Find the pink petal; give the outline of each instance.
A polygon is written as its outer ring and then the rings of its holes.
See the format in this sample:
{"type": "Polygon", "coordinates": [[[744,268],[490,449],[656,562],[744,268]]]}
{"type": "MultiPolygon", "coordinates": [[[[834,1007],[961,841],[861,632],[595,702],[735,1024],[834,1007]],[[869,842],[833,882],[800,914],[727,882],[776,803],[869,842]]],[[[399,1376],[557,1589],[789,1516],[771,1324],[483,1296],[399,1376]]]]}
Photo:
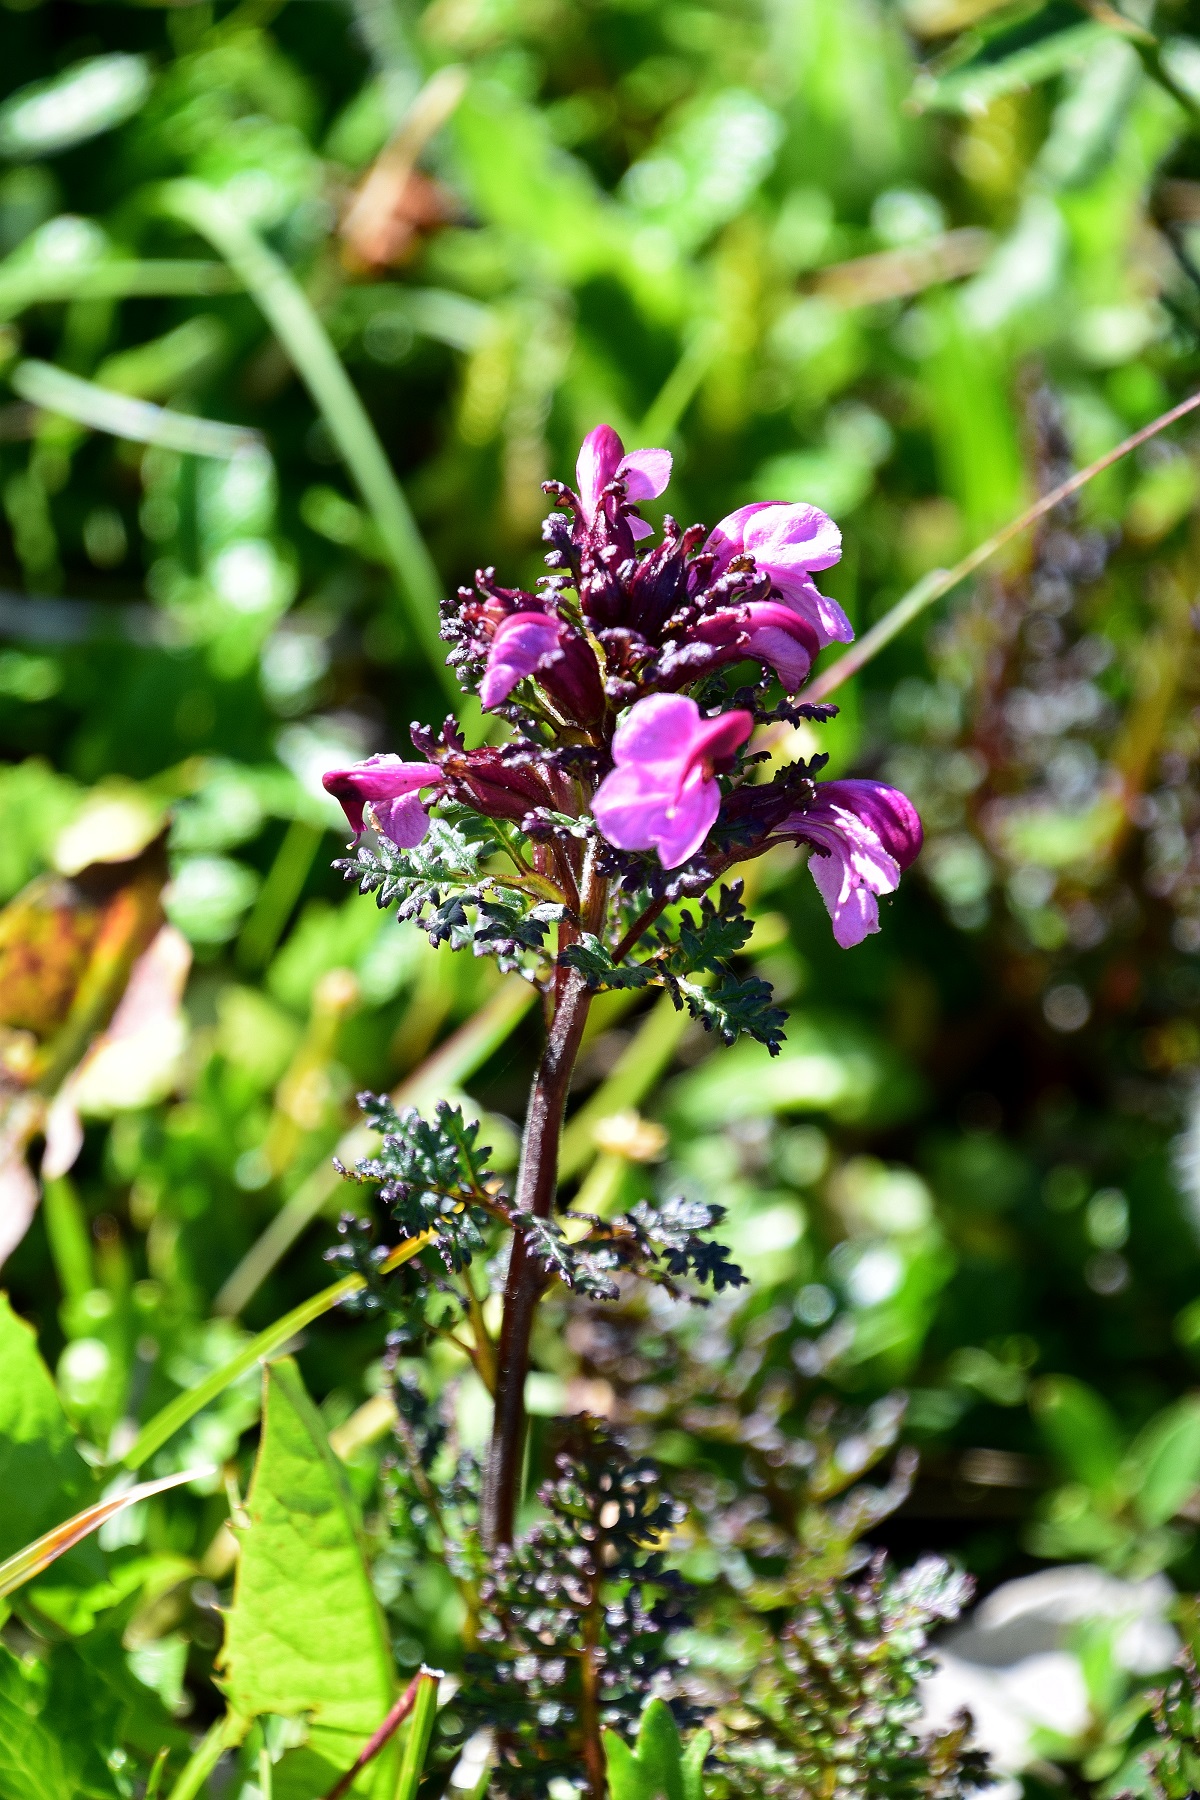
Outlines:
{"type": "Polygon", "coordinates": [[[622,459],[624,448],[621,440],[611,426],[601,423],[586,437],[579,453],[576,472],[578,494],[582,502],[587,523],[592,522],[602,492],[616,474],[622,459]]]}
{"type": "Polygon", "coordinates": [[[806,680],[812,665],[812,656],[798,635],[776,625],[766,625],[751,629],[747,648],[749,655],[773,668],[789,693],[795,693],[806,680]]]}
{"type": "Polygon", "coordinates": [[[637,501],[655,498],[662,494],[669,483],[673,460],[670,452],[660,447],[631,452],[623,457],[616,472],[625,482],[627,500],[637,501]]]}
{"type": "Polygon", "coordinates": [[[506,617],[497,629],[489,649],[487,667],[480,689],[480,699],[484,708],[489,709],[502,703],[519,680],[534,674],[547,656],[558,648],[560,631],[558,621],[543,613],[523,612],[506,617]]]}
{"type": "Polygon", "coordinates": [[[869,829],[873,837],[902,870],[907,869],[915,859],[923,844],[923,827],[915,807],[901,791],[887,784],[863,778],[848,778],[818,784],[816,810],[821,811],[828,806],[844,816],[850,815],[869,829]]]}
{"type": "Polygon", "coordinates": [[[429,816],[418,795],[414,793],[389,800],[372,803],[372,813],[379,830],[401,849],[414,849],[425,837],[429,824],[429,816]]]}
{"type": "Polygon", "coordinates": [[[719,766],[731,759],[736,751],[749,736],[753,728],[753,716],[743,709],[735,709],[711,719],[699,722],[692,738],[689,756],[689,766],[696,766],[702,759],[715,766],[719,766]]]}
{"type": "Polygon", "coordinates": [[[805,571],[794,572],[782,567],[760,562],[757,566],[771,578],[786,604],[801,618],[805,619],[819,635],[821,648],[832,642],[851,642],[856,634],[846,614],[837,602],[819,591],[809,575],[805,571]]]}
{"type": "Polygon", "coordinates": [[[674,764],[687,757],[691,741],[701,724],[699,708],[694,700],[678,694],[657,694],[637,703],[618,727],[613,740],[613,756],[616,764],[639,763],[657,763],[674,764]]]}
{"type": "Polygon", "coordinates": [[[717,557],[716,573],[722,572],[734,555],[741,553],[745,549],[744,539],[745,527],[751,518],[771,503],[756,502],[739,508],[719,521],[709,535],[704,547],[705,551],[713,554],[717,557]]]}
{"type": "Polygon", "coordinates": [[[0,1168],[0,1266],[23,1239],[33,1218],[40,1196],[40,1187],[26,1164],[23,1146],[14,1146],[0,1168]]]}
{"type": "Polygon", "coordinates": [[[689,775],[681,791],[656,788],[647,769],[628,766],[614,770],[601,784],[593,800],[593,813],[605,837],[619,848],[630,850],[657,849],[664,868],[676,867],[699,849],[718,815],[721,795],[717,783],[696,770],[689,775]]]}
{"type": "MultiPolygon", "coordinates": [[[[67,1173],[74,1165],[84,1145],[84,1126],[77,1107],[75,1084],[69,1079],[60,1089],[48,1110],[45,1123],[45,1146],[41,1163],[41,1175],[44,1180],[54,1180],[67,1173]]],[[[23,1157],[19,1167],[25,1167],[23,1157]]]]}
{"type": "Polygon", "coordinates": [[[661,863],[666,868],[676,868],[700,849],[718,816],[721,799],[720,789],[715,780],[705,779],[697,769],[689,777],[677,801],[663,812],[656,821],[657,847],[661,863]]]}
{"type": "Polygon", "coordinates": [[[652,782],[645,769],[637,766],[617,767],[602,781],[593,799],[592,811],[605,837],[620,849],[647,849],[653,846],[653,836],[648,834],[647,822],[656,810],[669,804],[670,796],[652,782]]]}
{"type": "Polygon", "coordinates": [[[841,948],[855,947],[867,936],[880,931],[877,897],[867,886],[850,882],[848,869],[839,855],[832,851],[828,854],[813,854],[809,860],[809,869],[830,915],[835,940],[841,948]]]}
{"type": "Polygon", "coordinates": [[[767,504],[756,509],[745,524],[743,538],[745,546],[760,562],[807,570],[823,570],[835,564],[841,558],[841,534],[836,524],[821,509],[807,505],[767,504]]]}

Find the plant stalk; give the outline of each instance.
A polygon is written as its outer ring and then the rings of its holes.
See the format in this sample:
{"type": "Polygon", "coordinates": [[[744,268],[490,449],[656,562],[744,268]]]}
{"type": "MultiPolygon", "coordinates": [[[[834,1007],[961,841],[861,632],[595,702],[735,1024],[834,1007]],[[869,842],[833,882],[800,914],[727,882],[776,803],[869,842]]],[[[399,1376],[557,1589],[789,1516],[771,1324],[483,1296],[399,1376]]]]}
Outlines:
{"type": "MultiPolygon", "coordinates": [[[[513,1236],[496,1364],[496,1398],[483,1501],[483,1539],[490,1551],[512,1540],[524,1450],[526,1420],[524,1395],[533,1322],[546,1278],[524,1232],[518,1227],[513,1236]]],[[[515,1211],[546,1220],[552,1215],[557,1189],[558,1162],[563,1120],[574,1066],[579,1052],[592,995],[580,972],[560,967],[557,972],[555,1009],[529,1098],[515,1196],[515,1211]]],[[[581,883],[583,929],[596,931],[603,920],[608,898],[607,883],[594,873],[590,854],[581,883]]],[[[568,941],[566,926],[559,948],[568,941]]]]}
{"type": "MultiPolygon", "coordinates": [[[[497,1358],[497,1385],[493,1429],[485,1486],[483,1519],[484,1539],[489,1550],[511,1542],[523,1455],[526,1422],[524,1398],[532,1325],[546,1277],[519,1226],[513,1237],[497,1358]]],[[[567,971],[530,1095],[515,1197],[516,1209],[546,1220],[552,1214],[557,1187],[557,1166],[563,1118],[570,1082],[592,996],[581,973],[567,971]]]]}

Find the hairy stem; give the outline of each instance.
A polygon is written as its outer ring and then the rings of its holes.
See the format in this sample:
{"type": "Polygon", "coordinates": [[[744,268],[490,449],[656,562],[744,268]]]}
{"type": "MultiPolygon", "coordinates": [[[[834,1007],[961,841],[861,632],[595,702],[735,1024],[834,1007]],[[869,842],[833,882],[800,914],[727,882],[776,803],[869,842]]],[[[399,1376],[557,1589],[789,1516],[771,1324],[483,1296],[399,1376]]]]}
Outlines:
{"type": "MultiPolygon", "coordinates": [[[[513,1237],[496,1365],[496,1398],[483,1504],[483,1539],[490,1550],[512,1541],[526,1426],[524,1395],[533,1322],[546,1277],[524,1234],[518,1227],[513,1237]]],[[[564,1110],[592,996],[578,971],[558,969],[554,1010],[529,1099],[515,1197],[516,1210],[544,1219],[552,1215],[557,1188],[557,1167],[564,1110]]],[[[590,856],[582,884],[584,927],[594,931],[602,921],[607,899],[607,884],[592,873],[590,856]]]]}
{"type": "Polygon", "coordinates": [[[649,928],[661,915],[667,904],[666,897],[660,897],[652,902],[628,929],[613,952],[613,963],[620,963],[649,928]]]}
{"type": "Polygon", "coordinates": [[[599,1574],[598,1570],[592,1602],[584,1618],[584,1645],[580,1668],[581,1688],[580,1722],[583,1739],[583,1757],[587,1780],[588,1800],[606,1800],[608,1787],[601,1727],[598,1653],[600,1634],[600,1611],[599,1574]]]}

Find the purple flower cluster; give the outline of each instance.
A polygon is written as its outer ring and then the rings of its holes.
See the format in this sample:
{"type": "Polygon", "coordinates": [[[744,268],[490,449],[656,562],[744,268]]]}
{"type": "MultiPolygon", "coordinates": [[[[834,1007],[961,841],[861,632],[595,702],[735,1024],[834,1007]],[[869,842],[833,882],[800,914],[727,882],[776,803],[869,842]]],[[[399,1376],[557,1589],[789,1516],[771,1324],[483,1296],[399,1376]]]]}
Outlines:
{"type": "MultiPolygon", "coordinates": [[[[414,727],[421,763],[381,755],[324,777],[356,833],[363,831],[368,805],[374,827],[402,849],[414,848],[426,833],[429,809],[441,797],[525,828],[538,872],[572,904],[579,892],[579,820],[594,819],[614,872],[627,886],[648,885],[652,853],[663,870],[692,872],[695,892],[732,865],[789,840],[810,846],[810,868],[843,947],[878,930],[878,896],[893,892],[922,845],[921,823],[905,795],[870,779],[814,782],[811,766],[798,761],[765,782],[743,751],[757,722],[770,716],[760,705],[774,679],[795,696],[821,649],[854,636],[844,612],[813,580],[840,557],[839,529],[816,507],[767,502],[741,507],[708,532],[665,519],[659,544],[638,549],[654,533],[636,508],[664,492],[672,459],[663,448],[626,453],[617,433],[603,424],[590,434],[579,453],[576,489],[547,484],[558,505],[544,528],[549,572],[536,593],[499,587],[490,569],[446,607],[442,631],[461,679],[514,728],[510,743],[468,751],[449,720],[439,740],[414,727]],[[760,679],[728,703],[719,672],[757,662],[760,679]]],[[[785,716],[821,716],[801,704],[783,708],[785,716]]]]}

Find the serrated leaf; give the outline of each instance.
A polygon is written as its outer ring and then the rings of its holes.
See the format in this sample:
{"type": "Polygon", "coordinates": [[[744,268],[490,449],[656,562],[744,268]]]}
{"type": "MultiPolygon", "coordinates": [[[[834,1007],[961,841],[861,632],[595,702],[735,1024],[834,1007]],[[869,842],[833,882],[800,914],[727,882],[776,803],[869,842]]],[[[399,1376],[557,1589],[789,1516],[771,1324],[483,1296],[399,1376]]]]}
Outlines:
{"type": "Polygon", "coordinates": [[[677,1004],[686,1006],[691,1015],[730,1046],[742,1035],[746,1035],[765,1045],[770,1055],[777,1055],[784,1036],[787,1013],[772,1004],[773,992],[770,984],[756,977],[739,978],[726,971],[721,973],[717,981],[706,988],[687,980],[668,980],[667,986],[677,1004]]]}
{"type": "Polygon", "coordinates": [[[584,933],[577,942],[567,946],[559,953],[559,963],[576,970],[584,976],[589,986],[597,990],[639,989],[650,984],[654,971],[643,964],[616,963],[607,947],[594,934],[584,933]]]}
{"type": "MultiPolygon", "coordinates": [[[[312,1800],[328,1791],[380,1723],[395,1697],[390,1648],[362,1551],[355,1504],[317,1412],[307,1394],[294,1361],[282,1358],[264,1370],[263,1433],[246,1507],[248,1524],[238,1529],[241,1551],[222,1661],[231,1711],[248,1718],[270,1714],[306,1720],[309,1740],[302,1750],[288,1752],[275,1771],[275,1800],[312,1800]]],[[[384,1793],[396,1770],[390,1754],[361,1776],[355,1794],[384,1793]]]]}
{"type": "Polygon", "coordinates": [[[349,1179],[379,1184],[380,1197],[409,1239],[430,1228],[438,1232],[437,1247],[452,1271],[462,1270],[483,1246],[481,1224],[487,1211],[499,1204],[498,1187],[488,1168],[490,1146],[478,1144],[480,1121],[465,1121],[461,1108],[439,1100],[433,1121],[425,1119],[412,1107],[398,1113],[388,1098],[364,1093],[358,1101],[371,1126],[383,1135],[383,1146],[376,1156],[358,1161],[349,1179]]]}

